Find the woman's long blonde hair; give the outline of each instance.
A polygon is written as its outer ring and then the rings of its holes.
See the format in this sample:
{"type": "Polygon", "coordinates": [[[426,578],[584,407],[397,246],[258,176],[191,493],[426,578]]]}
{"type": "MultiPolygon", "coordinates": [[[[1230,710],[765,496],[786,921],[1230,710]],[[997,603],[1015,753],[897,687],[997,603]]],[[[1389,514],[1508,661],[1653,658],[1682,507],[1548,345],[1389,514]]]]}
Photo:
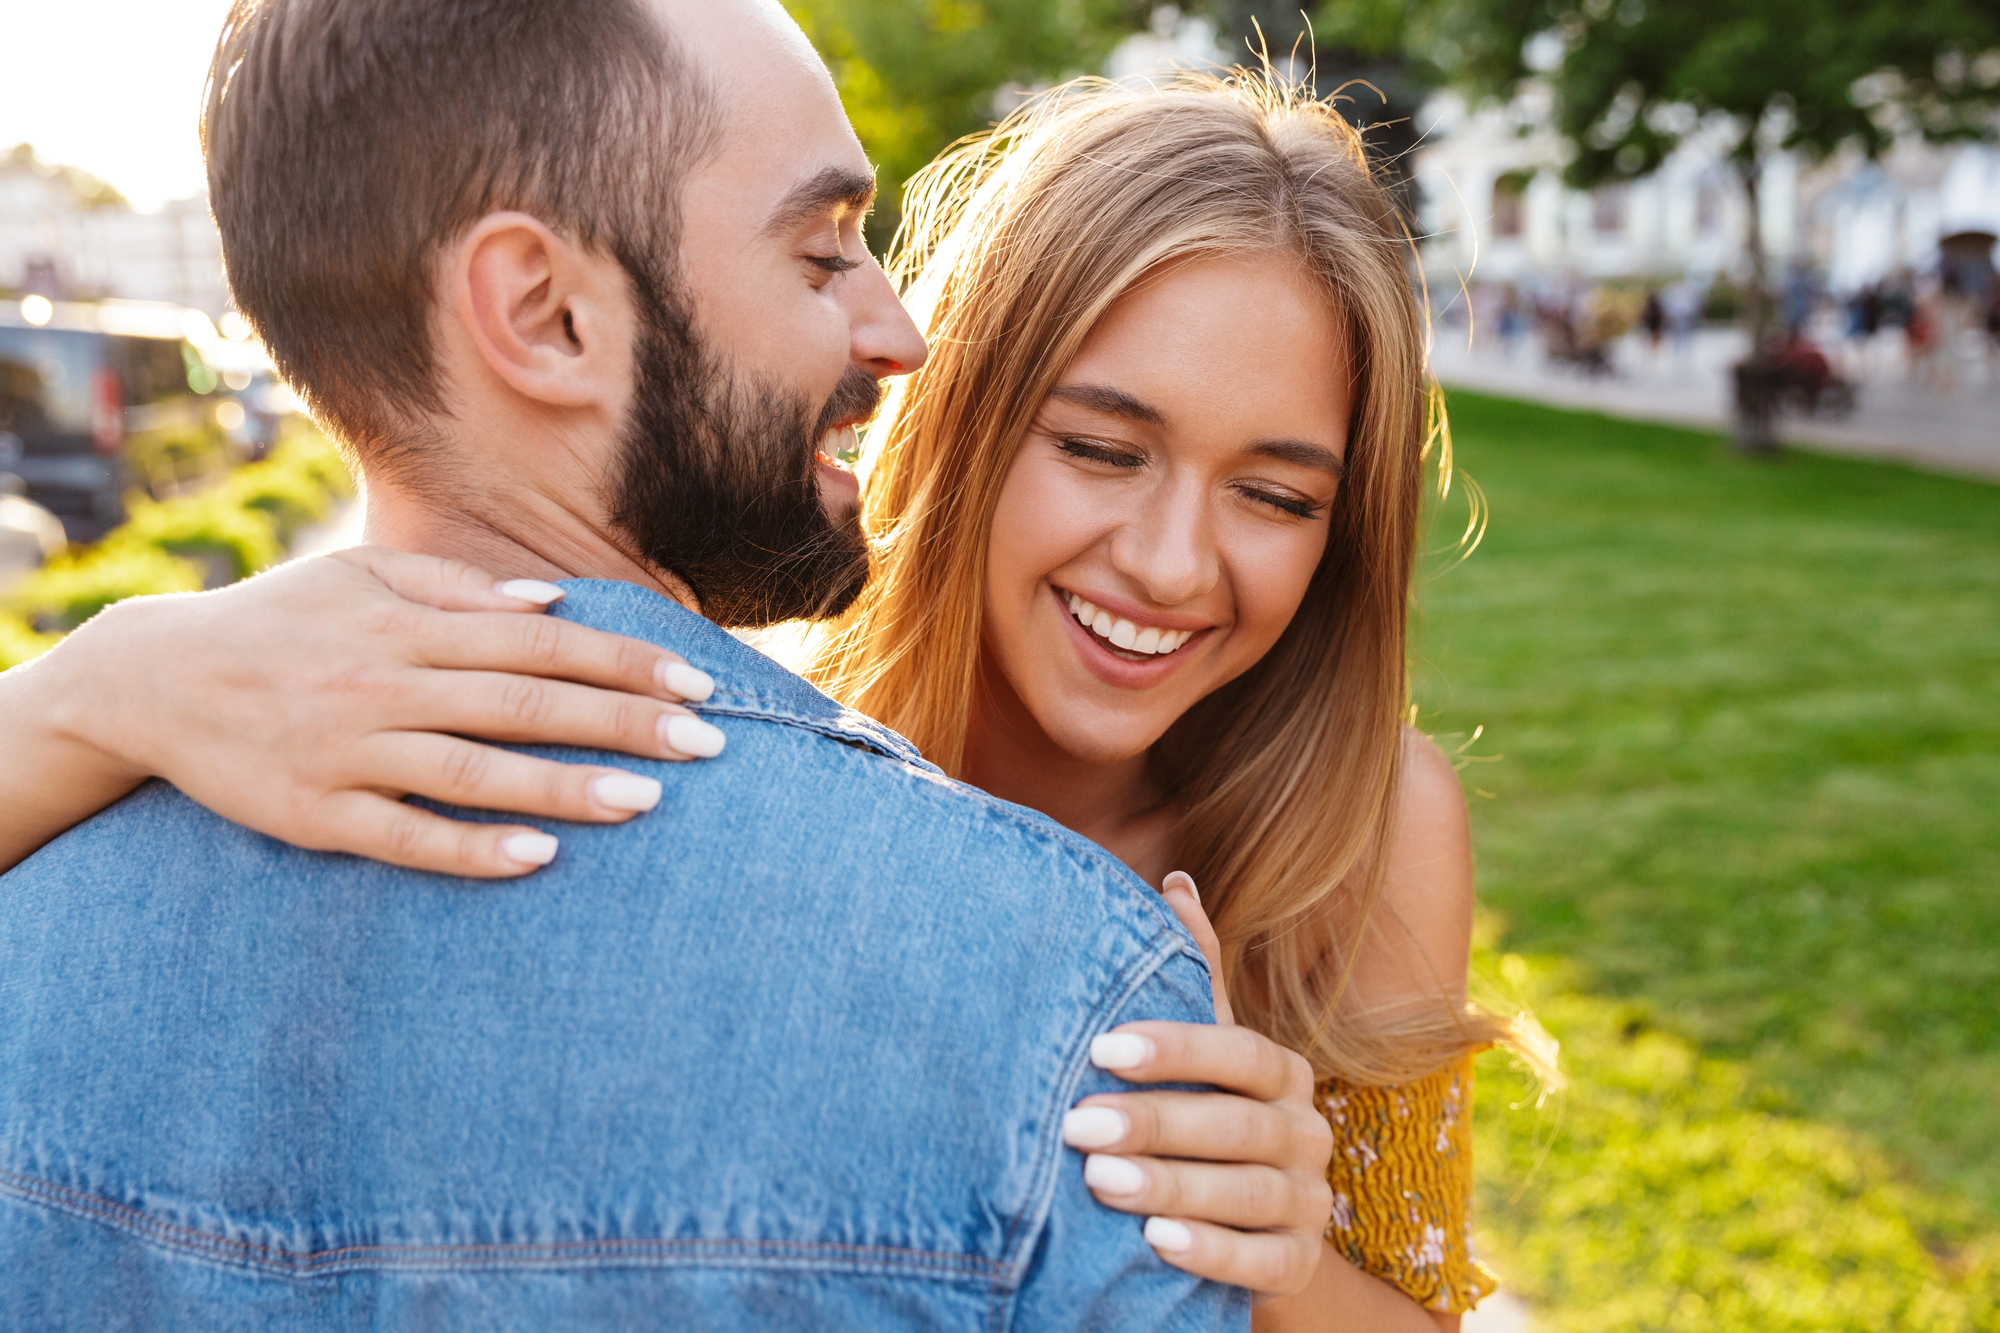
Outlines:
{"type": "Polygon", "coordinates": [[[1455,983],[1440,978],[1436,1002],[1370,1014],[1349,998],[1347,979],[1363,932],[1395,924],[1371,921],[1398,780],[1407,693],[1405,639],[1428,442],[1435,437],[1422,317],[1411,290],[1408,237],[1367,166],[1358,135],[1331,105],[1264,75],[1240,72],[1232,78],[1186,77],[1161,90],[1090,81],[1065,87],[948,153],[911,182],[892,266],[932,344],[930,363],[896,389],[865,453],[863,522],[876,551],[877,575],[856,605],[827,630],[808,675],[832,695],[901,731],[950,774],[961,771],[977,675],[986,551],[1000,488],[1028,425],[1100,316],[1133,285],[1178,260],[1269,252],[1296,256],[1323,286],[1346,328],[1346,348],[1326,348],[1328,375],[1352,375],[1355,397],[1343,480],[1330,514],[1327,550],[1292,623],[1264,660],[1183,716],[1151,754],[1155,776],[1178,808],[1173,864],[1195,876],[1220,938],[1240,1020],[1308,1057],[1318,1073],[1376,1085],[1405,1082],[1476,1046],[1510,1038],[1509,1024],[1453,998],[1455,983]]]}

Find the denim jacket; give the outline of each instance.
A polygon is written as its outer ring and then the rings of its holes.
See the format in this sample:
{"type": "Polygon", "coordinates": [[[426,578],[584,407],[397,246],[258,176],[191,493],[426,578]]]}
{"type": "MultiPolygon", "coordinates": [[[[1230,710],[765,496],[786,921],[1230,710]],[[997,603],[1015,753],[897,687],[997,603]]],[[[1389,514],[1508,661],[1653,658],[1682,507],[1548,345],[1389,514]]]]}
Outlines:
{"type": "Polygon", "coordinates": [[[846,710],[701,618],[630,584],[573,582],[558,615],[675,648],[719,682],[703,713],[729,733],[725,755],[696,765],[547,750],[642,772],[665,784],[660,807],[624,826],[562,826],[556,864],[520,882],[471,883],[295,849],[228,823],[154,782],[0,877],[0,1330],[694,1329],[1203,1329],[1248,1326],[1245,1293],[1188,1277],[1152,1254],[1135,1218],[1097,1205],[1058,1135],[1062,1113],[1080,1097],[1121,1086],[1086,1060],[1091,1037],[1135,1018],[1212,1021],[1206,968],[1158,896],[1100,849],[1036,815],[945,779],[898,736],[846,710]]]}

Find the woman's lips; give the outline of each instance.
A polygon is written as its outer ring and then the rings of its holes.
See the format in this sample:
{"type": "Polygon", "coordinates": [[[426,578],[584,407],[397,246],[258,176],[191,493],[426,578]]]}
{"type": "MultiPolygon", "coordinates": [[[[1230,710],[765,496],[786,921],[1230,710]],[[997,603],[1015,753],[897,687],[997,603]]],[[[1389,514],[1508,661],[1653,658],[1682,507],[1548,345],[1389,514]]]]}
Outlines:
{"type": "Polygon", "coordinates": [[[1103,682],[1120,688],[1143,689],[1157,685],[1171,675],[1189,657],[1189,647],[1205,638],[1210,629],[1186,631],[1187,636],[1175,650],[1135,659],[1080,623],[1067,604],[1073,594],[1051,587],[1054,612],[1061,620],[1084,665],[1103,682]]]}

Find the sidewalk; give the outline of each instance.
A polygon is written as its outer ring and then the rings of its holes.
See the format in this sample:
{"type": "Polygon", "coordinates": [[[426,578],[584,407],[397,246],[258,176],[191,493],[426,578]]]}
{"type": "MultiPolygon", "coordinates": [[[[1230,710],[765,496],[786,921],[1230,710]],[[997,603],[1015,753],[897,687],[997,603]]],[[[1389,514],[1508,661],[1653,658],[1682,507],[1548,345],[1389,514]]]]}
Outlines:
{"type": "MultiPolygon", "coordinates": [[[[1730,366],[1745,354],[1746,337],[1738,330],[1701,330],[1683,347],[1662,346],[1656,353],[1642,338],[1627,336],[1611,346],[1615,375],[1595,379],[1545,360],[1538,336],[1524,337],[1511,351],[1489,343],[1468,351],[1464,324],[1439,326],[1431,364],[1444,385],[1642,419],[1728,431],[1731,419],[1730,366]]],[[[1912,382],[1905,370],[1897,332],[1888,331],[1862,353],[1855,411],[1845,419],[1781,415],[1777,433],[1785,443],[1818,451],[1900,460],[1941,471],[2000,479],[2000,361],[1960,361],[1952,390],[1933,390],[1912,382]]]]}

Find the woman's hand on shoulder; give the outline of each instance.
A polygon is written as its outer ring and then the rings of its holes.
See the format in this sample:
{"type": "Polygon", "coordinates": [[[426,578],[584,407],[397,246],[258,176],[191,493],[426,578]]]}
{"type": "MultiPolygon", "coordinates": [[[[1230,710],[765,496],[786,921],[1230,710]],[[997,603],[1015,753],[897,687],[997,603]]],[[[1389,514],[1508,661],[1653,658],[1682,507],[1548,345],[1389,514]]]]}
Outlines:
{"type": "Polygon", "coordinates": [[[221,816],[304,848],[350,852],[410,868],[481,877],[527,874],[554,856],[556,840],[528,826],[458,822],[399,801],[407,793],[459,805],[579,822],[622,822],[659,800],[657,781],[606,767],[557,763],[465,740],[578,745],[673,761],[719,752],[721,734],[681,705],[706,698],[713,682],[670,651],[542,615],[562,590],[529,580],[501,583],[471,564],[364,547],[299,561],[212,593],[132,599],[106,610],[29,669],[45,673],[53,725],[102,754],[105,767],[164,778],[221,816]]]}
{"type": "Polygon", "coordinates": [[[1165,898],[1197,940],[1209,962],[1218,1018],[1216,1025],[1145,1021],[1123,1025],[1093,1041],[1091,1061],[1130,1082],[1206,1083],[1226,1092],[1159,1091],[1096,1095],[1086,1099],[1064,1119],[1064,1142],[1087,1153],[1084,1177],[1099,1201],[1114,1209],[1147,1217],[1144,1236],[1166,1262],[1200,1276],[1247,1288],[1261,1299],[1294,1293],[1308,1286],[1319,1260],[1332,1200],[1325,1173],[1332,1146],[1331,1130],[1315,1105],[1312,1072],[1304,1058],[1233,1022],[1222,972],[1219,943],[1185,874],[1169,875],[1165,898]]]}

